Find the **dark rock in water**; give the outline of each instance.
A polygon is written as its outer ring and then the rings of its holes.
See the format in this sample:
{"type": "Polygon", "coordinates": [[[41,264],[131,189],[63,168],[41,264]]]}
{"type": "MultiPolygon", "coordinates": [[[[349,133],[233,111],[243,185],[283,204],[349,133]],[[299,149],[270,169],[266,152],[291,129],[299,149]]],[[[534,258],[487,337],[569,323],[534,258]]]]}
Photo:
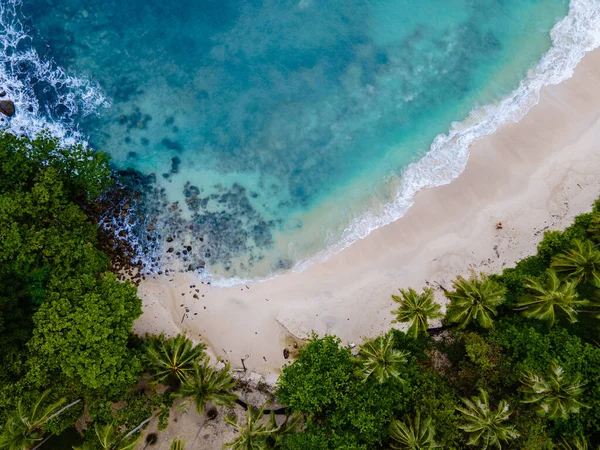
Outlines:
{"type": "Polygon", "coordinates": [[[167,237],[166,241],[169,242],[167,243],[173,242],[174,239],[171,237],[167,237]]]}
{"type": "Polygon", "coordinates": [[[181,163],[181,161],[177,156],[172,158],[171,169],[171,173],[176,174],[179,172],[179,167],[181,163]]]}
{"type": "Polygon", "coordinates": [[[288,349],[287,348],[283,350],[283,353],[284,359],[288,359],[290,355],[290,353],[288,349]]]}
{"type": "Polygon", "coordinates": [[[166,173],[163,173],[162,175],[166,180],[170,180],[170,174],[166,173]]]}
{"type": "Polygon", "coordinates": [[[6,91],[2,90],[0,92],[0,97],[5,97],[6,95],[6,91]]]}
{"type": "Polygon", "coordinates": [[[168,247],[167,253],[172,253],[174,250],[173,246],[172,248],[171,246],[169,249],[168,247]]]}
{"type": "Polygon", "coordinates": [[[32,105],[30,105],[27,107],[27,111],[31,113],[33,113],[34,109],[32,105]]]}
{"type": "Polygon", "coordinates": [[[137,156],[138,156],[136,152],[131,151],[129,152],[128,153],[128,158],[137,158],[137,156]]]}
{"type": "Polygon", "coordinates": [[[131,142],[131,137],[127,136],[128,137],[125,137],[124,141],[126,142],[124,143],[130,144],[131,142]]]}
{"type": "Polygon", "coordinates": [[[147,138],[143,137],[141,139],[141,144],[145,146],[148,146],[149,144],[149,140],[147,138]]]}
{"type": "Polygon", "coordinates": [[[169,126],[173,124],[174,122],[174,117],[170,116],[166,118],[165,122],[165,126],[169,126]]]}
{"type": "Polygon", "coordinates": [[[6,116],[8,117],[12,117],[15,113],[15,106],[13,101],[9,100],[0,100],[0,112],[6,116]]]}
{"type": "Polygon", "coordinates": [[[165,138],[161,141],[161,144],[170,150],[182,151],[183,150],[182,146],[178,142],[170,140],[171,139],[165,138]]]}

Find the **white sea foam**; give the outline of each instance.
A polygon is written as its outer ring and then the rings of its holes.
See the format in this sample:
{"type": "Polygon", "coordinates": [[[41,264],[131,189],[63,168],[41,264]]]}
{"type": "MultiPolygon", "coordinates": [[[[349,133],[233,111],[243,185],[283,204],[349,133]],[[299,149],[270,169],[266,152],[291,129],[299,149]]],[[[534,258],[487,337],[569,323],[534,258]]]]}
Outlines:
{"type": "MultiPolygon", "coordinates": [[[[407,166],[399,177],[400,181],[394,200],[383,206],[383,212],[368,211],[352,221],[335,244],[307,258],[297,261],[291,271],[301,272],[313,264],[323,262],[357,241],[366,237],[373,231],[403,217],[413,204],[415,195],[422,189],[448,184],[465,170],[469,155],[469,148],[477,139],[494,133],[504,124],[521,120],[539,101],[540,93],[544,86],[558,84],[572,77],[575,68],[588,52],[600,47],[600,0],[570,0],[568,15],[556,24],[551,31],[552,46],[537,65],[511,94],[497,103],[474,109],[466,120],[453,123],[448,133],[439,135],[434,140],[428,153],[420,160],[407,166]]],[[[249,279],[233,278],[212,280],[213,285],[228,287],[246,283],[267,281],[279,275],[274,274],[260,279],[249,279]]]]}
{"type": "Polygon", "coordinates": [[[31,39],[21,22],[19,12],[23,0],[1,0],[0,5],[0,88],[6,91],[7,97],[14,101],[17,113],[9,121],[5,121],[0,127],[18,135],[36,136],[44,129],[67,145],[78,143],[86,145],[86,141],[72,121],[75,117],[83,117],[95,113],[101,108],[108,107],[110,103],[97,83],[87,78],[70,75],[53,61],[43,59],[30,45],[31,39]],[[65,111],[60,121],[50,119],[49,111],[41,111],[42,107],[34,91],[34,82],[43,83],[47,89],[53,89],[56,97],[53,107],[60,104],[65,111]]]}
{"type": "MultiPolygon", "coordinates": [[[[407,166],[401,175],[398,189],[394,200],[383,207],[383,212],[367,212],[354,220],[344,231],[337,243],[310,257],[297,262],[292,270],[298,272],[302,271],[312,264],[324,261],[358,240],[366,237],[373,231],[403,217],[413,204],[415,195],[419,190],[448,184],[464,171],[469,157],[469,147],[479,138],[492,134],[506,123],[519,121],[538,103],[541,90],[544,86],[558,84],[572,76],[576,66],[582,59],[586,53],[600,46],[600,0],[571,0],[568,15],[555,25],[551,31],[552,46],[537,65],[511,94],[497,103],[474,109],[466,121],[453,123],[448,133],[436,136],[428,153],[420,160],[407,166]]],[[[230,285],[252,280],[225,280],[219,284],[230,285]]]]}
{"type": "MultiPolygon", "coordinates": [[[[408,166],[399,177],[400,181],[394,201],[384,205],[383,212],[367,212],[354,220],[345,230],[337,243],[308,258],[298,261],[292,270],[301,271],[315,263],[323,261],[379,228],[401,218],[413,204],[416,193],[421,189],[448,184],[465,169],[471,144],[481,137],[492,134],[505,123],[519,121],[538,102],[541,89],[545,86],[559,83],[571,77],[574,69],[586,53],[600,46],[600,0],[571,0],[568,15],[553,27],[551,32],[552,46],[535,68],[513,93],[498,103],[475,109],[467,120],[452,125],[448,133],[436,137],[428,152],[421,160],[408,166]]],[[[30,39],[19,19],[18,11],[22,0],[0,0],[0,86],[15,103],[17,111],[12,120],[0,124],[15,134],[35,135],[45,129],[68,145],[85,142],[85,138],[68,119],[97,113],[99,109],[110,106],[110,102],[93,80],[68,74],[53,62],[44,60],[28,45],[21,45],[30,39]],[[33,78],[42,80],[58,92],[57,102],[65,106],[67,122],[48,119],[48,111],[42,111],[31,84],[33,78]],[[27,64],[29,76],[20,78],[19,69],[22,64],[27,64]]],[[[227,286],[271,279],[275,275],[259,280],[234,278],[211,280],[214,285],[227,286]]]]}

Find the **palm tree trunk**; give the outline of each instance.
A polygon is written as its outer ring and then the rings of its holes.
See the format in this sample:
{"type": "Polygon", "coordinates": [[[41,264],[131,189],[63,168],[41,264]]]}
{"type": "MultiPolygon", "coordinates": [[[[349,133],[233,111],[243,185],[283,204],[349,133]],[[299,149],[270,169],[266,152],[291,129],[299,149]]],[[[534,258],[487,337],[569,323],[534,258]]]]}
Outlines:
{"type": "Polygon", "coordinates": [[[439,334],[446,330],[451,328],[451,325],[442,325],[444,326],[437,327],[433,327],[429,328],[426,330],[429,335],[431,336],[439,334]]]}
{"type": "Polygon", "coordinates": [[[37,450],[39,448],[48,440],[54,435],[52,434],[49,435],[49,436],[44,439],[44,440],[34,447],[33,446],[32,450],[37,450]]]}
{"type": "Polygon", "coordinates": [[[60,410],[53,414],[42,422],[42,424],[45,423],[58,416],[63,412],[68,409],[77,404],[81,402],[81,399],[79,399],[62,408],[60,410]]]}
{"type": "Polygon", "coordinates": [[[125,440],[126,439],[132,435],[140,429],[151,420],[154,418],[154,415],[151,415],[151,416],[142,422],[135,428],[124,436],[121,440],[125,440]]]}

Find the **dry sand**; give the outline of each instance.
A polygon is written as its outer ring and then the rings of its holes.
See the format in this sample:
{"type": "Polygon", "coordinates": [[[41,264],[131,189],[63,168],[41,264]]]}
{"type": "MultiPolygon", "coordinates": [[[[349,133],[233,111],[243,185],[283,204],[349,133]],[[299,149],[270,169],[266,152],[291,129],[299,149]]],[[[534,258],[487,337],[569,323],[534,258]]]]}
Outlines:
{"type": "MultiPolygon", "coordinates": [[[[145,280],[139,287],[144,313],[134,326],[138,333],[176,333],[184,331],[193,339],[207,342],[213,355],[230,361],[234,367],[241,367],[243,358],[247,369],[274,380],[285,361],[281,352],[292,344],[290,337],[306,338],[311,332],[336,334],[345,343],[360,343],[363,336],[373,336],[391,328],[392,295],[399,287],[448,286],[457,274],[467,275],[471,268],[496,273],[533,253],[545,230],[561,229],[569,225],[575,216],[590,209],[593,202],[600,194],[600,49],[586,56],[571,79],[543,90],[539,104],[520,122],[507,125],[493,135],[481,139],[472,146],[470,159],[464,173],[449,185],[422,191],[416,196],[415,204],[402,219],[378,230],[325,262],[313,265],[301,273],[287,273],[269,281],[230,288],[218,288],[202,284],[189,275],[145,280]],[[502,230],[496,230],[496,222],[503,222],[502,230]]],[[[443,301],[439,287],[437,297],[443,301]]]]}

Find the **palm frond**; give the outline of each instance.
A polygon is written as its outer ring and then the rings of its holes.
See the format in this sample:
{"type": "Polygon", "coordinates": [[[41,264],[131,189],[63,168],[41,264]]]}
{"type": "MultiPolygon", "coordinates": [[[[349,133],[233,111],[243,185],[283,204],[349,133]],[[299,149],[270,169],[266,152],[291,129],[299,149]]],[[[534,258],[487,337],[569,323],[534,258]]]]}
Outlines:
{"type": "Polygon", "coordinates": [[[570,377],[565,375],[563,370],[556,362],[552,362],[551,366],[545,374],[541,375],[526,371],[522,374],[521,379],[522,386],[520,390],[523,394],[523,403],[529,403],[536,404],[538,414],[554,420],[567,418],[569,415],[578,413],[583,408],[587,407],[580,399],[583,394],[585,383],[583,383],[579,374],[570,377]]]}
{"type": "Polygon", "coordinates": [[[362,345],[355,361],[358,367],[355,373],[365,381],[371,377],[375,378],[380,384],[390,379],[397,379],[402,381],[401,374],[401,368],[408,360],[409,352],[394,349],[394,342],[392,332],[388,333],[371,340],[366,340],[362,345]]]}
{"type": "Polygon", "coordinates": [[[414,289],[410,288],[407,290],[399,289],[400,296],[392,295],[392,300],[399,304],[398,308],[391,313],[397,317],[391,323],[400,323],[409,322],[410,326],[407,332],[408,335],[415,338],[421,333],[426,332],[429,326],[429,320],[444,317],[440,310],[440,305],[434,302],[434,291],[430,288],[424,288],[422,294],[418,294],[414,289]]]}
{"type": "Polygon", "coordinates": [[[460,276],[453,283],[454,291],[445,294],[450,301],[447,311],[447,318],[450,323],[457,323],[459,328],[464,328],[473,322],[477,322],[482,328],[490,328],[493,324],[493,318],[497,313],[497,307],[505,301],[505,288],[482,272],[478,278],[474,271],[468,280],[460,276]]]}
{"type": "Polygon", "coordinates": [[[544,281],[534,278],[529,277],[525,279],[525,289],[529,292],[517,302],[517,307],[523,308],[523,314],[527,317],[543,321],[552,326],[557,322],[559,315],[565,316],[569,323],[573,323],[577,321],[577,307],[588,305],[589,301],[579,299],[576,289],[576,281],[561,281],[556,272],[552,269],[546,270],[546,277],[544,281]]]}
{"type": "Polygon", "coordinates": [[[237,382],[231,375],[230,370],[230,365],[226,364],[222,369],[216,369],[209,364],[209,360],[206,355],[193,369],[191,373],[185,379],[176,395],[180,397],[188,397],[196,403],[196,408],[199,414],[203,413],[206,403],[210,401],[216,405],[221,406],[229,406],[238,398],[230,392],[235,386],[237,382]]]}
{"type": "Polygon", "coordinates": [[[204,351],[207,347],[202,343],[196,345],[182,334],[167,339],[162,333],[161,335],[150,338],[146,353],[146,358],[153,376],[154,383],[160,383],[165,384],[170,380],[174,379],[181,383],[193,370],[197,363],[204,355],[204,351]]]}
{"type": "Polygon", "coordinates": [[[485,390],[479,389],[480,394],[469,399],[462,399],[465,407],[457,409],[462,415],[465,422],[459,427],[469,435],[468,445],[480,446],[482,448],[487,448],[491,446],[495,446],[501,448],[501,443],[506,442],[519,437],[519,434],[512,425],[506,423],[509,419],[512,413],[507,402],[501,400],[496,409],[491,409],[489,401],[489,396],[485,390]]]}
{"type": "Polygon", "coordinates": [[[434,440],[435,431],[430,417],[422,421],[419,413],[412,419],[405,417],[403,421],[393,420],[390,426],[390,437],[392,441],[391,448],[397,450],[428,450],[437,448],[441,448],[434,440]]]}

